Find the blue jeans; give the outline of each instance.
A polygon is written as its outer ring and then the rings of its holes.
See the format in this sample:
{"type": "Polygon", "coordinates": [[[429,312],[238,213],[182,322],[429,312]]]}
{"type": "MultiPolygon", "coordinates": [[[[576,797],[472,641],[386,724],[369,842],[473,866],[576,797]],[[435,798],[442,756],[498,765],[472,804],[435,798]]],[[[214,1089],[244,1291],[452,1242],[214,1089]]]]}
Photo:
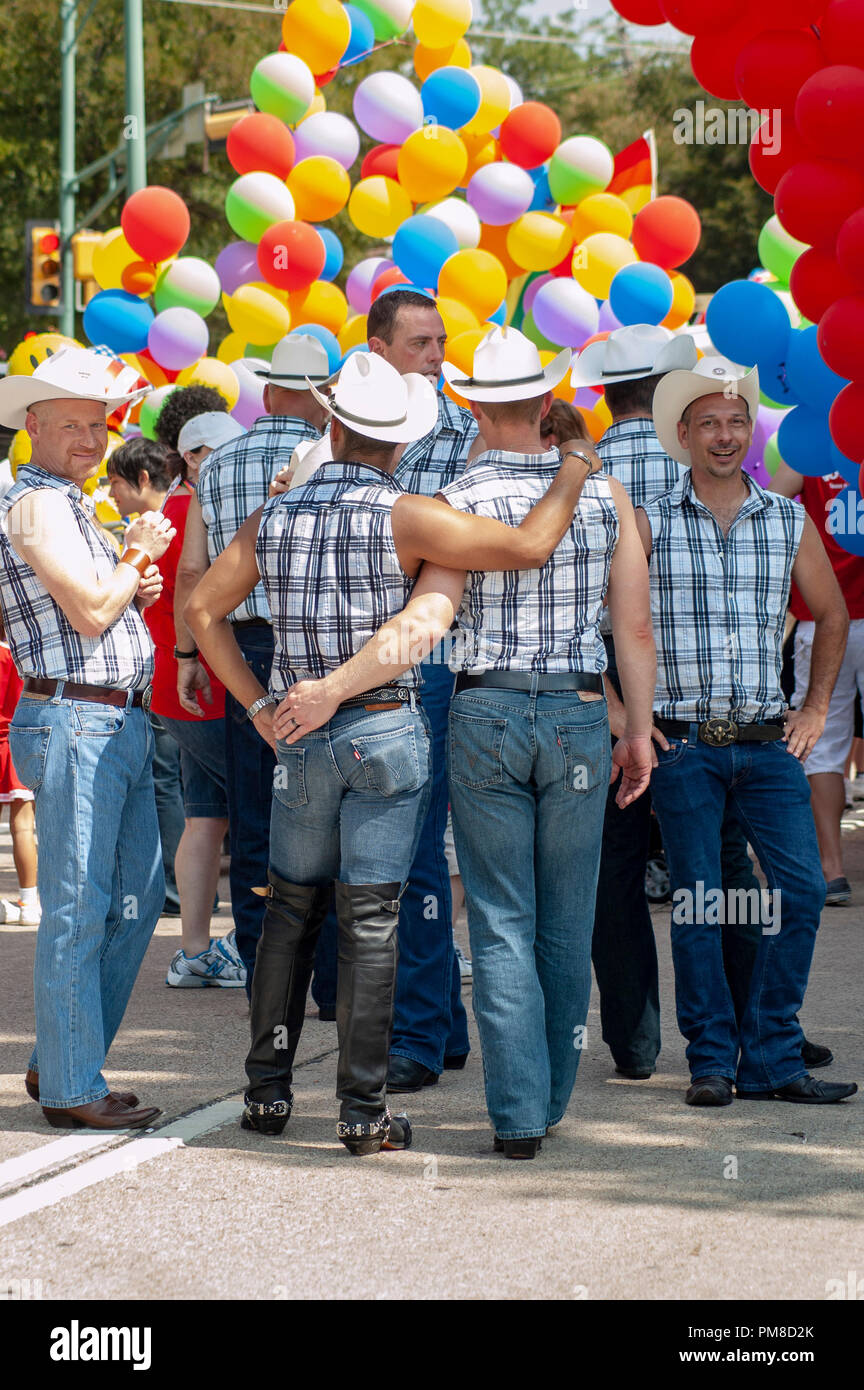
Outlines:
{"type": "Polygon", "coordinates": [[[156,715],[151,712],[150,717],[154,735],[153,776],[166,888],[166,905],[179,913],[180,905],[174,869],[174,859],[185,825],[179,749],[156,715]]]}
{"type": "Polygon", "coordinates": [[[424,683],[420,694],[431,735],[432,775],[430,799],[402,903],[398,927],[399,963],[391,1054],[407,1057],[440,1074],[445,1056],[463,1056],[470,1051],[466,1014],[461,995],[461,978],[453,947],[450,879],[444,848],[448,803],[446,764],[447,717],[455,679],[446,663],[426,661],[421,667],[424,683]]]}
{"type": "Polygon", "coordinates": [[[56,698],[49,700],[21,698],[10,729],[10,746],[18,775],[35,793],[35,811],[39,848],[38,882],[42,911],[35,953],[34,982],[37,1045],[29,1065],[39,1071],[40,1104],[52,1108],[85,1105],[109,1094],[101,1067],[122,1020],[138,971],[163,905],[165,888],[152,775],[153,737],[146,711],[56,698]]]}
{"type": "Polygon", "coordinates": [[[773,1090],[806,1075],[801,1058],[803,1035],[796,1017],[804,996],[825,892],[806,776],[801,764],[787,752],[785,741],[735,744],[713,749],[696,738],[697,725],[691,725],[687,741],[671,738],[669,752],[657,751],[658,765],[652,776],[653,801],[660,821],[673,889],[672,946],[679,1028],[688,1041],[687,1054],[692,1078],[715,1074],[736,1080],[741,1091],[773,1090]],[[739,1027],[723,962],[722,929],[710,907],[709,892],[722,889],[721,833],[725,815],[731,810],[756,852],[774,899],[761,913],[761,928],[747,1005],[739,1027]]]}
{"type": "Polygon", "coordinates": [[[591,985],[591,942],[606,790],[612,760],[605,700],[581,701],[576,692],[535,694],[479,687],[454,695],[450,716],[449,775],[455,845],[465,888],[473,967],[473,1004],[481,1040],[487,1105],[496,1133],[503,1138],[540,1137],[563,1117],[574,1084],[582,1046],[591,985]]]}
{"type": "Polygon", "coordinates": [[[405,883],[415,849],[420,821],[429,796],[429,739],[422,712],[407,705],[398,710],[369,713],[361,707],[338,711],[328,723],[291,746],[280,740],[272,809],[270,859],[273,870],[282,878],[297,884],[318,884],[337,880],[347,884],[405,883]]]}
{"type": "Polygon", "coordinates": [[[193,718],[185,720],[163,716],[155,716],[179,747],[182,772],[184,811],[186,818],[221,819],[227,817],[225,746],[224,722],[222,718],[207,720],[193,718]]]}

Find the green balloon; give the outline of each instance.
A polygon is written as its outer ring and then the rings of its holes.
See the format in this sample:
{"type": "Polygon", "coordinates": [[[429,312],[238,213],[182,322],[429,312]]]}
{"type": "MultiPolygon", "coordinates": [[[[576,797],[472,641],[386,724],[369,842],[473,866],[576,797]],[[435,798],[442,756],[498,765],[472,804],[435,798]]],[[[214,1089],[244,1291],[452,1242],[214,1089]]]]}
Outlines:
{"type": "Polygon", "coordinates": [[[143,436],[151,440],[156,440],[156,424],[167,397],[177,388],[173,384],[156,389],[145,396],[142,402],[139,420],[139,426],[143,436]]]}
{"type": "Polygon", "coordinates": [[[779,288],[788,288],[789,281],[792,269],[799,256],[808,249],[808,245],[792,237],[784,228],[775,214],[764,224],[758,240],[758,251],[761,264],[773,273],[782,284],[779,288]]]}
{"type": "Polygon", "coordinates": [[[246,344],[244,356],[264,359],[270,363],[276,344],[264,345],[246,344]]]}
{"type": "Polygon", "coordinates": [[[561,351],[560,345],[554,344],[543,335],[536,326],[532,313],[528,312],[523,319],[520,330],[540,351],[550,351],[556,354],[561,351]]]}
{"type": "Polygon", "coordinates": [[[773,477],[781,463],[785,462],[780,453],[778,445],[778,438],[779,430],[768,439],[765,445],[763,461],[766,470],[769,475],[773,477]]]}

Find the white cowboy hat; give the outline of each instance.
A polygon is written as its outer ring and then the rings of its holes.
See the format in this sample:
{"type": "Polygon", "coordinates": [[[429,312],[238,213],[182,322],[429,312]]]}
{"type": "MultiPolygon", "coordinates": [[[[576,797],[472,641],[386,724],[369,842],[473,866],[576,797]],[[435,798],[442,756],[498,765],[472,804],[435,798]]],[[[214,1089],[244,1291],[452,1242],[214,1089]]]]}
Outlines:
{"type": "Polygon", "coordinates": [[[590,344],[572,365],[571,382],[574,388],[605,385],[635,380],[677,369],[687,370],[695,366],[698,359],[694,343],[690,335],[674,336],[671,331],[660,326],[637,324],[615,329],[607,339],[590,344]]]}
{"type": "Polygon", "coordinates": [[[566,347],[546,367],[542,367],[538,350],[528,338],[514,328],[497,326],[488,332],[475,349],[471,376],[466,378],[463,371],[446,361],[442,365],[443,376],[453,390],[469,401],[486,402],[502,402],[532,399],[551,390],[562,381],[570,365],[571,351],[566,347]]]}
{"type": "Polygon", "coordinates": [[[105,349],[62,346],[37,366],[32,375],[13,375],[0,379],[0,423],[17,431],[25,426],[26,416],[31,406],[43,401],[69,399],[99,402],[109,414],[121,406],[140,399],[153,388],[149,385],[139,387],[140,373],[105,349]]]}
{"type": "Polygon", "coordinates": [[[271,362],[265,370],[256,370],[255,374],[271,384],[293,390],[307,390],[309,380],[320,383],[327,381],[330,376],[329,359],[326,350],[320,341],[311,334],[293,333],[282,338],[274,349],[271,362]]]}
{"type": "Polygon", "coordinates": [[[378,354],[357,352],[351,355],[340,370],[337,382],[329,399],[308,382],[312,395],[328,412],[348,428],[368,438],[394,444],[412,442],[420,439],[430,432],[438,418],[438,394],[427,378],[416,373],[401,374],[378,354]]]}
{"type": "Polygon", "coordinates": [[[194,417],[185,424],[180,431],[177,442],[177,452],[182,455],[206,445],[213,449],[246,433],[245,428],[225,411],[210,411],[194,417]]]}
{"type": "Polygon", "coordinates": [[[679,443],[677,426],[688,406],[699,398],[717,393],[742,397],[748,405],[750,420],[755,423],[759,405],[759,384],[758,369],[738,365],[723,357],[702,357],[693,370],[674,370],[665,375],[655,390],[653,401],[654,426],[660,443],[669,456],[688,467],[692,462],[689,450],[679,443]]]}

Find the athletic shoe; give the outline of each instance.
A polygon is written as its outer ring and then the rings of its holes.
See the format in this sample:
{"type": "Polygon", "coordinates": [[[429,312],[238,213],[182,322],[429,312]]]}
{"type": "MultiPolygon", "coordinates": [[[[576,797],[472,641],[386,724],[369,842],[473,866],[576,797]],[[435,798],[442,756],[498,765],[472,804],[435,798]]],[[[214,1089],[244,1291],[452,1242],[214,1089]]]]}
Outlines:
{"type": "Polygon", "coordinates": [[[473,970],[472,963],[463,952],[454,939],[454,952],[457,959],[460,977],[462,982],[473,979],[473,970]]]}
{"type": "Polygon", "coordinates": [[[169,986],[179,988],[199,988],[211,986],[225,988],[244,988],[246,981],[246,970],[236,953],[236,946],[229,936],[212,942],[210,948],[189,959],[181,949],[172,958],[166,980],[169,986]]]}
{"type": "Polygon", "coordinates": [[[38,902],[34,905],[25,905],[20,899],[15,902],[8,900],[0,900],[0,922],[11,924],[19,924],[23,926],[38,926],[41,919],[41,907],[38,902]]]}
{"type": "Polygon", "coordinates": [[[840,876],[827,883],[826,900],[826,906],[846,906],[851,900],[851,887],[846,877],[840,876]]]}

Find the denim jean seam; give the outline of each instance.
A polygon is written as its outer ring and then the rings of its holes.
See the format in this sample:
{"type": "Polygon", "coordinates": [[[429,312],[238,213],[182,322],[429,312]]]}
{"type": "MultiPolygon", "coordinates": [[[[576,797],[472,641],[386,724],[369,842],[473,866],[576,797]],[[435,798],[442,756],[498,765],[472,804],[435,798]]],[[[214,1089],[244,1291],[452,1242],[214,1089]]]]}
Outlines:
{"type": "Polygon", "coordinates": [[[350,785],[341,774],[332,746],[332,739],[328,725],[328,730],[326,738],[326,749],[334,772],[339,781],[346,790],[350,790],[350,785]]]}

